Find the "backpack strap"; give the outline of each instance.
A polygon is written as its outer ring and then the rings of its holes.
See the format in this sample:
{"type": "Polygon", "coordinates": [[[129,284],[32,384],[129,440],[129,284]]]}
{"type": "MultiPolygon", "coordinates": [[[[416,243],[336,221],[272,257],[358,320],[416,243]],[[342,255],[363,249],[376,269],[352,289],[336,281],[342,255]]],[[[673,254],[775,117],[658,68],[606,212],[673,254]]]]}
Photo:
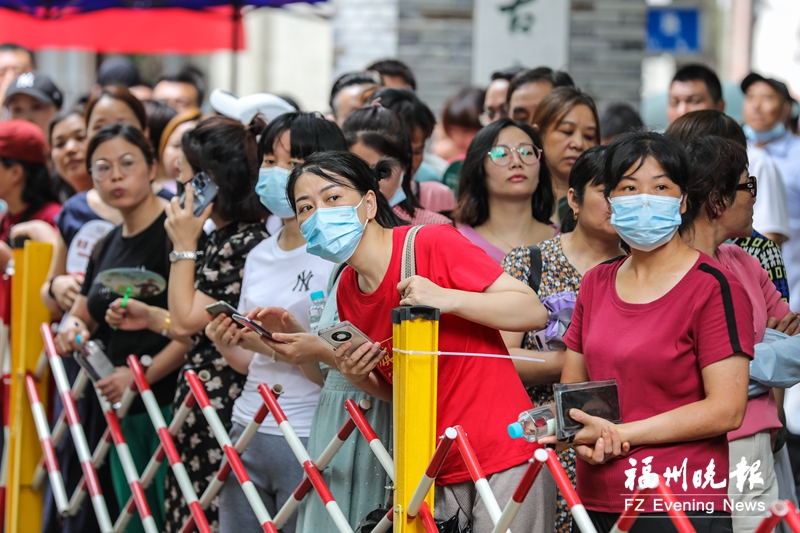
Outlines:
{"type": "Polygon", "coordinates": [[[538,295],[541,282],[542,272],[542,256],[540,248],[536,246],[529,247],[530,266],[528,276],[528,284],[534,291],[538,295]]]}
{"type": "Polygon", "coordinates": [[[413,226],[408,232],[405,238],[401,261],[401,281],[410,277],[416,275],[415,250],[415,239],[416,235],[423,226],[413,226]]]}

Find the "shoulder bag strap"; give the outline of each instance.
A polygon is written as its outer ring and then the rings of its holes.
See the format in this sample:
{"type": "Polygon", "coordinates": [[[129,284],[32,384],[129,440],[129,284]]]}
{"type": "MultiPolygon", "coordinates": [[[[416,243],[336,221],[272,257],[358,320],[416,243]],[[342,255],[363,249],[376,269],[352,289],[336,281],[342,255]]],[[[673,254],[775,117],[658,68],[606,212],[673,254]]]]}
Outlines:
{"type": "Polygon", "coordinates": [[[415,252],[415,239],[416,235],[423,226],[413,226],[408,232],[405,238],[401,261],[401,281],[410,277],[416,275],[415,252]]]}
{"type": "Polygon", "coordinates": [[[538,295],[541,282],[542,270],[542,256],[540,248],[537,246],[529,246],[530,267],[528,275],[528,284],[534,291],[538,295]]]}

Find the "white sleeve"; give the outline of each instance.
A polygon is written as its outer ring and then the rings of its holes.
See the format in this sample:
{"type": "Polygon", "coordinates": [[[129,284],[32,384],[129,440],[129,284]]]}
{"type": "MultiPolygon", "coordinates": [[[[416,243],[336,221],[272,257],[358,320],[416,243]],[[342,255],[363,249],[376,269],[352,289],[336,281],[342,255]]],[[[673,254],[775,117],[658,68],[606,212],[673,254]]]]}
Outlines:
{"type": "Polygon", "coordinates": [[[787,194],[782,178],[778,169],[767,152],[761,149],[753,147],[748,147],[748,154],[750,161],[750,174],[757,178],[757,198],[754,208],[753,221],[754,229],[762,234],[769,233],[775,233],[783,235],[788,239],[790,235],[788,219],[787,194]]]}
{"type": "Polygon", "coordinates": [[[243,273],[239,301],[237,309],[240,314],[246,314],[252,309],[251,304],[248,299],[250,292],[249,282],[250,282],[253,275],[252,271],[253,267],[250,258],[253,254],[251,249],[251,252],[245,260],[245,264],[243,268],[243,273]]]}

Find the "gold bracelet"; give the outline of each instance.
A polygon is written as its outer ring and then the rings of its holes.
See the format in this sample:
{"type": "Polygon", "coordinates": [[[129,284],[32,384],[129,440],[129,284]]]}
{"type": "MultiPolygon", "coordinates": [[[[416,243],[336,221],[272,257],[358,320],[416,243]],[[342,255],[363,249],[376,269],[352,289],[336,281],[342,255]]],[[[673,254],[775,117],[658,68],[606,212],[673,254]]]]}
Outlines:
{"type": "Polygon", "coordinates": [[[161,334],[163,336],[168,336],[169,329],[171,324],[171,318],[169,312],[168,312],[166,316],[162,327],[161,334]]]}

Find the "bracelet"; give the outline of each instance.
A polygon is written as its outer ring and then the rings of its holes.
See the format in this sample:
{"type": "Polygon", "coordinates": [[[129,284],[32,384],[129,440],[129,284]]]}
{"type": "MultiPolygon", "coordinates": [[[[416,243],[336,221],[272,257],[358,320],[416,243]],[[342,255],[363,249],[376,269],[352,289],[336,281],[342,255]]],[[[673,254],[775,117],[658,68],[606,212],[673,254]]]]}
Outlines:
{"type": "Polygon", "coordinates": [[[56,275],[52,277],[51,276],[48,286],[48,296],[55,301],[57,299],[52,291],[52,285],[53,281],[60,275],[56,275]]]}
{"type": "Polygon", "coordinates": [[[171,324],[171,318],[169,312],[168,312],[167,316],[166,316],[162,327],[161,334],[163,336],[168,336],[169,329],[171,324]]]}

